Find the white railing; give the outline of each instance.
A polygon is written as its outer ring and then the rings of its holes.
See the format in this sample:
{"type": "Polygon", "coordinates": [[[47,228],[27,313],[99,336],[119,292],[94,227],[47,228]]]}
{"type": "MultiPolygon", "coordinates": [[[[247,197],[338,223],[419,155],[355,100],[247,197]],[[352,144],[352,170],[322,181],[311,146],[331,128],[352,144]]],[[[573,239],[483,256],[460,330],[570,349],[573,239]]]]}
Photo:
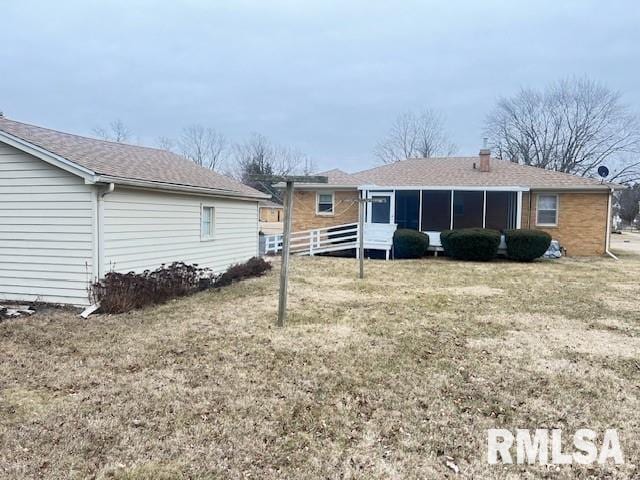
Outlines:
{"type": "MultiPolygon", "coordinates": [[[[323,228],[300,231],[291,233],[290,246],[290,250],[292,254],[306,255],[313,255],[319,253],[350,249],[355,248],[358,240],[358,223],[337,225],[323,228]]],[[[265,236],[265,253],[279,253],[282,249],[282,234],[265,236]]]]}
{"type": "MultiPolygon", "coordinates": [[[[304,255],[353,249],[357,248],[359,237],[358,223],[351,223],[301,231],[291,233],[290,250],[292,254],[304,255]]],[[[387,257],[391,248],[393,235],[396,228],[396,224],[372,224],[366,223],[364,230],[365,234],[364,243],[365,248],[383,250],[387,251],[387,257]]],[[[282,252],[282,234],[265,236],[265,253],[272,254],[282,252]]]]}

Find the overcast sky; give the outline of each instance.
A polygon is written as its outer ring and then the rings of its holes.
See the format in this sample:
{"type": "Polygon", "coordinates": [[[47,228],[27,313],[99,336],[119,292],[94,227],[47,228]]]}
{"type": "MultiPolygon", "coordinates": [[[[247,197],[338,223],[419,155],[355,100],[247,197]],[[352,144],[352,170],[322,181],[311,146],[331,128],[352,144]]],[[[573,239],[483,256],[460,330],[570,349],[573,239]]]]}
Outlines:
{"type": "Polygon", "coordinates": [[[136,1],[4,0],[0,28],[0,109],[10,118],[81,134],[91,134],[92,129],[119,117],[143,144],[154,145],[159,136],[177,137],[182,127],[195,122],[214,127],[235,142],[256,131],[279,143],[305,152],[322,168],[339,167],[350,171],[374,165],[373,148],[399,113],[408,109],[435,108],[446,114],[448,129],[461,154],[475,154],[481,145],[484,118],[499,96],[513,94],[522,86],[543,87],[546,83],[569,75],[588,76],[618,90],[637,113],[640,109],[640,5],[637,0],[621,1],[408,1],[339,1],[195,0],[179,2],[136,1]]]}

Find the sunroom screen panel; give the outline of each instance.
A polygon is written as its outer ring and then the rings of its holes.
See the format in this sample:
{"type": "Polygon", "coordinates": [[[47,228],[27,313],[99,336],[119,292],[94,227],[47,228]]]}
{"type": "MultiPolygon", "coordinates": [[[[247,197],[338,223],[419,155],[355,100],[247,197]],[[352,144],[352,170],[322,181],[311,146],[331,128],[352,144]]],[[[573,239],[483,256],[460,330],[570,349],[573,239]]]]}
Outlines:
{"type": "Polygon", "coordinates": [[[454,209],[454,218],[453,225],[454,229],[467,228],[483,228],[483,216],[484,192],[480,191],[455,191],[453,203],[454,209]]]}
{"type": "Polygon", "coordinates": [[[419,206],[420,200],[419,195],[419,191],[409,190],[404,191],[400,190],[395,192],[395,221],[398,227],[399,228],[419,230],[419,206]]]}
{"type": "Polygon", "coordinates": [[[516,192],[487,191],[486,198],[486,228],[500,230],[515,228],[516,200],[516,192]]]}
{"type": "Polygon", "coordinates": [[[433,231],[437,232],[450,229],[451,217],[451,190],[424,190],[422,193],[422,218],[421,231],[433,231]]]}

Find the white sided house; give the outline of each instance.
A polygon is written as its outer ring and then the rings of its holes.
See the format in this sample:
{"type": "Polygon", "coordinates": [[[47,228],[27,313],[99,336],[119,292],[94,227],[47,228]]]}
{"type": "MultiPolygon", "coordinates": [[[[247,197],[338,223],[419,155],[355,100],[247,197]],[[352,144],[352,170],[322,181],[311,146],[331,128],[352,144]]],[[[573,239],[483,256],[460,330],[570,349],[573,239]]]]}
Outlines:
{"type": "Polygon", "coordinates": [[[176,261],[199,265],[220,273],[232,264],[244,261],[258,254],[258,202],[268,197],[231,179],[201,167],[182,157],[167,151],[87,138],[34,126],[0,117],[0,300],[37,301],[77,305],[89,305],[88,285],[110,271],[139,272],[176,261]]]}

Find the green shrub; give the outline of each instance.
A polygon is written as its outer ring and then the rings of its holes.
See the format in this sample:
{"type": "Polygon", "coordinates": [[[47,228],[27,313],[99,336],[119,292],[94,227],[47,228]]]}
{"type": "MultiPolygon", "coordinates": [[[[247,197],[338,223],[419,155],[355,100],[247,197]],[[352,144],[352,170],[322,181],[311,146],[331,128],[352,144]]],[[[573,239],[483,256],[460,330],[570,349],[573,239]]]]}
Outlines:
{"type": "Polygon", "coordinates": [[[394,234],[393,239],[393,246],[394,258],[405,259],[422,257],[426,255],[429,245],[429,237],[425,234],[416,230],[406,229],[397,229],[394,234]]]}
{"type": "Polygon", "coordinates": [[[496,257],[500,241],[500,232],[491,229],[473,228],[448,231],[441,232],[441,242],[446,253],[453,258],[464,260],[489,261],[496,257]]]}
{"type": "Polygon", "coordinates": [[[447,252],[450,251],[450,246],[448,242],[449,237],[456,231],[454,230],[442,230],[440,234],[440,238],[441,244],[446,253],[447,252]]]}
{"type": "Polygon", "coordinates": [[[519,229],[515,230],[508,230],[504,233],[507,246],[507,253],[508,257],[514,260],[528,262],[540,257],[547,251],[552,239],[548,233],[540,230],[530,229],[519,229]]]}

